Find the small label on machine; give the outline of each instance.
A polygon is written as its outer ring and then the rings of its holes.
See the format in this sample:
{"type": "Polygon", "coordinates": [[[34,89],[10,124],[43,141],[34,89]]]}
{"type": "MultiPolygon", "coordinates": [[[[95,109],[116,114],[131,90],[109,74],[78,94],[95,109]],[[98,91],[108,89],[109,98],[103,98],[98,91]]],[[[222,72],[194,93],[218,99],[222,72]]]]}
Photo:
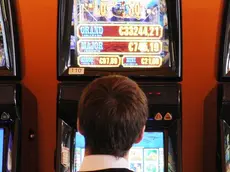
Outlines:
{"type": "Polygon", "coordinates": [[[69,72],[68,70],[69,75],[84,75],[85,71],[84,73],[84,68],[69,68],[69,72]]]}

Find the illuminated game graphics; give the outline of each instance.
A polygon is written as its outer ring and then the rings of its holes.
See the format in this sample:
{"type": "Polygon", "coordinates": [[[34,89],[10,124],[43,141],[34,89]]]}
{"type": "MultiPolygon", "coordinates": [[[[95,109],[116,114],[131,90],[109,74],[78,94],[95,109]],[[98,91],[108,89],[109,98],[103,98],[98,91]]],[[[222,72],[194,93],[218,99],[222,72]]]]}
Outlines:
{"type": "Polygon", "coordinates": [[[6,40],[5,35],[3,21],[1,7],[0,10],[0,68],[3,67],[7,66],[6,65],[6,54],[5,50],[6,52],[5,47],[6,43],[5,38],[6,40]]]}
{"type": "Polygon", "coordinates": [[[175,154],[172,146],[172,142],[170,137],[169,136],[168,142],[169,146],[168,151],[168,172],[176,172],[176,166],[174,154],[175,154]]]}
{"type": "Polygon", "coordinates": [[[223,125],[224,137],[224,146],[225,158],[226,172],[230,172],[230,128],[226,122],[222,123],[225,125],[223,125]]]}
{"type": "MultiPolygon", "coordinates": [[[[134,144],[130,151],[129,155],[129,159],[130,169],[134,171],[135,172],[164,172],[164,136],[163,132],[146,132],[145,131],[143,140],[138,144],[134,144]]],[[[83,136],[77,132],[75,138],[75,147],[74,168],[74,172],[77,172],[79,169],[84,157],[85,145],[85,141],[83,136]]]]}
{"type": "Polygon", "coordinates": [[[73,31],[70,41],[70,48],[75,60],[73,60],[76,66],[90,68],[119,68],[117,67],[126,68],[159,68],[163,66],[169,66],[170,62],[168,30],[168,24],[167,9],[165,0],[144,0],[146,1],[138,0],[74,0],[73,15],[72,21],[73,31]]]}
{"type": "Polygon", "coordinates": [[[4,171],[3,170],[3,154],[4,148],[3,150],[4,146],[4,129],[0,128],[0,172],[4,171]]]}
{"type": "Polygon", "coordinates": [[[11,172],[12,170],[12,162],[13,164],[12,160],[12,156],[13,142],[13,137],[11,133],[10,132],[8,143],[8,148],[7,163],[7,172],[11,172]]]}

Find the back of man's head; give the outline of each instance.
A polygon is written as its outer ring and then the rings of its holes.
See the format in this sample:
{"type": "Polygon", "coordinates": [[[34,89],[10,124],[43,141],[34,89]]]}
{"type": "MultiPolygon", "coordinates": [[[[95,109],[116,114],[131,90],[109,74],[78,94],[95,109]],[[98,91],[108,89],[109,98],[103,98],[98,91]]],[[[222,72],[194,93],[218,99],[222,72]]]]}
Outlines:
{"type": "Polygon", "coordinates": [[[123,76],[117,76],[113,75],[113,76],[102,77],[95,80],[86,87],[82,94],[79,105],[78,110],[78,127],[80,132],[84,135],[86,144],[86,149],[89,149],[90,154],[102,154],[113,155],[117,157],[121,157],[125,156],[128,151],[140,136],[145,125],[148,115],[148,108],[146,96],[136,83],[128,78],[123,76]]]}

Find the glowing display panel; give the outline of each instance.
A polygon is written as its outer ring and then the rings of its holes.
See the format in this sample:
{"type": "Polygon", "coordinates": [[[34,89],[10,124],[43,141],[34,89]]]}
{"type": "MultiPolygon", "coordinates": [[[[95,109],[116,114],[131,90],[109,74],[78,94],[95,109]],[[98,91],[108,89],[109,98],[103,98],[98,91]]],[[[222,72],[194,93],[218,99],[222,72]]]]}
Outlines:
{"type": "Polygon", "coordinates": [[[224,138],[224,148],[225,162],[225,166],[226,172],[229,172],[230,170],[230,128],[227,123],[224,122],[223,124],[224,138]]]}
{"type": "Polygon", "coordinates": [[[0,7],[0,69],[4,67],[9,67],[9,63],[8,58],[7,50],[6,37],[4,27],[2,14],[2,10],[0,7]]]}
{"type": "Polygon", "coordinates": [[[167,9],[165,0],[103,0],[74,0],[73,14],[71,42],[70,48],[71,50],[72,62],[74,66],[88,68],[117,68],[122,71],[126,68],[151,68],[170,67],[169,39],[168,32],[168,22],[167,9]]]}
{"type": "Polygon", "coordinates": [[[4,171],[3,170],[3,152],[4,148],[3,150],[4,146],[4,129],[0,128],[0,172],[4,171]]]}
{"type": "MultiPolygon", "coordinates": [[[[130,169],[136,172],[164,172],[164,143],[163,139],[164,135],[163,132],[145,132],[143,140],[138,144],[133,145],[133,146],[130,151],[129,155],[129,159],[130,169]]],[[[84,137],[77,132],[75,140],[76,140],[75,149],[75,155],[74,172],[77,172],[79,169],[84,157],[85,145],[84,137]]]]}

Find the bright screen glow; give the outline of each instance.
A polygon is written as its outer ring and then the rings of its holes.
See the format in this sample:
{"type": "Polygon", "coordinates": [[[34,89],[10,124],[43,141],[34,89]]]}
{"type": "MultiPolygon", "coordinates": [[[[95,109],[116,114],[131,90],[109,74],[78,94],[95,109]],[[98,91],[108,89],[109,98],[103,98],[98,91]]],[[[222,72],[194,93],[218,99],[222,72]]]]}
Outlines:
{"type": "Polygon", "coordinates": [[[4,148],[3,150],[4,146],[4,129],[0,128],[0,172],[1,172],[3,171],[2,167],[3,169],[3,154],[4,148]]]}
{"type": "Polygon", "coordinates": [[[223,126],[224,136],[224,148],[225,158],[226,172],[229,172],[230,170],[230,128],[229,126],[225,121],[223,126]]]}
{"type": "Polygon", "coordinates": [[[74,0],[71,42],[70,48],[72,53],[71,54],[75,66],[89,68],[120,68],[124,70],[126,68],[158,68],[164,66],[169,67],[170,63],[168,27],[168,21],[166,1],[164,0],[74,0]]]}
{"type": "Polygon", "coordinates": [[[6,42],[6,38],[3,22],[3,20],[1,8],[0,9],[0,68],[3,67],[8,67],[7,62],[8,64],[7,55],[7,49],[6,42]]]}
{"type": "MultiPolygon", "coordinates": [[[[164,138],[163,132],[146,132],[145,131],[143,140],[138,144],[133,145],[133,146],[130,151],[129,158],[130,169],[136,172],[164,172],[164,138]]],[[[77,172],[79,169],[84,157],[85,145],[84,137],[77,132],[75,138],[76,142],[75,147],[75,155],[74,172],[77,172]]]]}

